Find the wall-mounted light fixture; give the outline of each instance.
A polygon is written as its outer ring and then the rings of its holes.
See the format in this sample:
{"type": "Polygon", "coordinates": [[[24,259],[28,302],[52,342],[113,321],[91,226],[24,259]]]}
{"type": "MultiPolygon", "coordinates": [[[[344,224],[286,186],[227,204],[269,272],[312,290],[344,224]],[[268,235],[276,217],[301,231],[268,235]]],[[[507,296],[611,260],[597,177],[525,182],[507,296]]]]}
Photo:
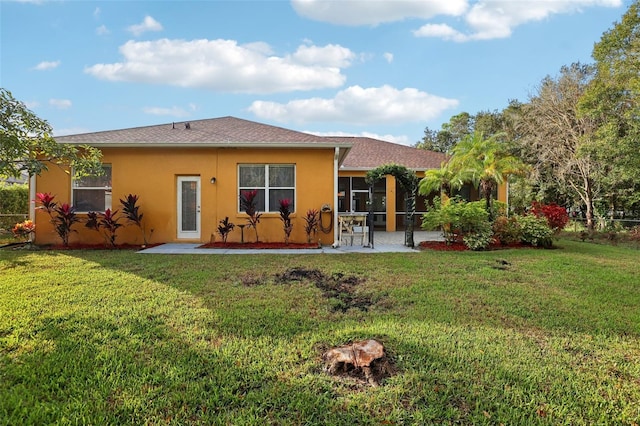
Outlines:
{"type": "Polygon", "coordinates": [[[210,182],[211,184],[215,184],[216,182],[216,177],[211,177],[210,182]]]}

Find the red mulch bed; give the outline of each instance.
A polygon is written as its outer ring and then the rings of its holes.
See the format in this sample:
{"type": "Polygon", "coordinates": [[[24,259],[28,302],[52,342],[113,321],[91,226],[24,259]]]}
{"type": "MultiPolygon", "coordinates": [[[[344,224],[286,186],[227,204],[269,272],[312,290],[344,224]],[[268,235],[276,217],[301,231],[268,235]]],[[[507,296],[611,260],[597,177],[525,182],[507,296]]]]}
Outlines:
{"type": "Polygon", "coordinates": [[[148,244],[144,246],[140,244],[117,244],[114,246],[108,245],[103,243],[99,244],[90,244],[74,243],[67,246],[61,244],[41,246],[36,246],[39,248],[49,250],[140,250],[153,247],[160,245],[160,243],[152,244],[148,244]]]}
{"type": "MultiPolygon", "coordinates": [[[[424,250],[447,251],[467,251],[470,249],[465,246],[463,242],[447,243],[443,241],[424,241],[419,243],[419,248],[424,250]]],[[[508,249],[533,248],[534,247],[520,243],[514,243],[506,245],[495,243],[488,246],[485,251],[508,249]]]]}
{"type": "Polygon", "coordinates": [[[223,242],[212,242],[200,246],[197,248],[209,248],[232,249],[315,249],[319,248],[318,243],[295,243],[273,242],[248,242],[244,243],[230,242],[225,243],[223,242]]]}

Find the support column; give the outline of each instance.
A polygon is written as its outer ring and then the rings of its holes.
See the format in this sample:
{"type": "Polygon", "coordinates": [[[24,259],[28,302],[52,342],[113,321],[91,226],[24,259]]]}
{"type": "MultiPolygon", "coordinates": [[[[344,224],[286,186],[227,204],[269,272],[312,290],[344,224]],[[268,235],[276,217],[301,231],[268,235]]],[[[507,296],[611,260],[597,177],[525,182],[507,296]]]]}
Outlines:
{"type": "Polygon", "coordinates": [[[386,214],[386,232],[395,232],[397,228],[396,223],[396,178],[392,175],[386,175],[386,191],[385,200],[386,208],[385,206],[386,214]]]}

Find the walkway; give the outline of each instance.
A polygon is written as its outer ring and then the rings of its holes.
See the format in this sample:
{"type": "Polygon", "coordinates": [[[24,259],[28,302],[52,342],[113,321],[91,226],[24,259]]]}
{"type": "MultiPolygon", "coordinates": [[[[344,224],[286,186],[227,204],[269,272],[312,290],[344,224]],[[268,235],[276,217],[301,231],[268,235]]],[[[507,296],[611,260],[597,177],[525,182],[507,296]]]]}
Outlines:
{"type": "MultiPolygon", "coordinates": [[[[139,251],[138,253],[149,254],[299,254],[331,254],[364,253],[416,252],[416,250],[409,247],[404,246],[404,232],[376,232],[374,236],[374,248],[364,247],[358,245],[350,246],[342,246],[335,248],[331,246],[324,246],[319,249],[210,249],[196,248],[202,244],[196,243],[170,243],[157,246],[147,249],[139,251]]],[[[414,241],[417,246],[422,241],[427,241],[442,240],[442,234],[439,232],[414,231],[414,241]]]]}

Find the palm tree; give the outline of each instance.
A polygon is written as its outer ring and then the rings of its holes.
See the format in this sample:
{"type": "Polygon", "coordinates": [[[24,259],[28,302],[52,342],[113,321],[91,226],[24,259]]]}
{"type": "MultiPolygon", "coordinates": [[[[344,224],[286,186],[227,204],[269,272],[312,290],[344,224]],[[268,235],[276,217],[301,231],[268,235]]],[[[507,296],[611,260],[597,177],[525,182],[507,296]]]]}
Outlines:
{"type": "Polygon", "coordinates": [[[485,139],[482,132],[477,131],[466,136],[453,148],[452,157],[447,167],[451,169],[458,180],[470,181],[479,188],[481,195],[485,197],[487,210],[492,220],[492,193],[500,184],[504,183],[509,175],[523,174],[527,169],[525,164],[519,159],[508,153],[504,143],[500,142],[504,134],[497,134],[485,139]]]}
{"type": "Polygon", "coordinates": [[[457,189],[461,188],[464,183],[461,179],[462,176],[455,173],[453,169],[446,163],[442,163],[440,168],[427,170],[424,177],[420,180],[418,188],[420,194],[426,196],[434,192],[438,191],[440,196],[451,197],[451,191],[457,189]]]}

